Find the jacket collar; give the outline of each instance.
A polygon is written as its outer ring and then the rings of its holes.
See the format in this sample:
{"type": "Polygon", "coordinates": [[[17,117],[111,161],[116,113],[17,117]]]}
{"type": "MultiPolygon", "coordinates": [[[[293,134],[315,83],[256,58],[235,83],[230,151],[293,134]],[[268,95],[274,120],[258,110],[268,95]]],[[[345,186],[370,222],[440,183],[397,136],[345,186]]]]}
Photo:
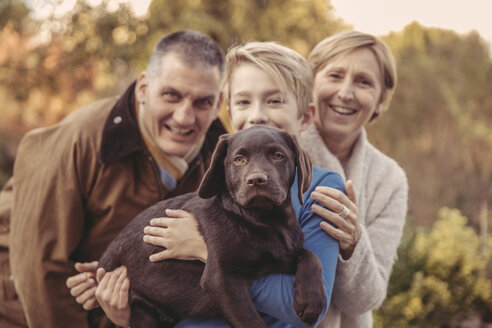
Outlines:
{"type": "Polygon", "coordinates": [[[141,138],[136,117],[135,100],[135,93],[134,93],[136,82],[133,82],[118,100],[111,110],[104,125],[99,156],[102,163],[107,164],[113,163],[130,154],[137,151],[143,151],[145,148],[141,138]]]}
{"type": "MultiPolygon", "coordinates": [[[[141,137],[136,116],[135,99],[135,89],[136,81],[130,85],[111,110],[104,125],[99,156],[100,160],[103,164],[109,164],[117,161],[134,152],[147,151],[143,141],[141,137]]],[[[211,125],[206,135],[204,143],[200,151],[200,155],[204,158],[209,158],[217,145],[219,136],[227,132],[220,120],[216,119],[211,125]]]]}

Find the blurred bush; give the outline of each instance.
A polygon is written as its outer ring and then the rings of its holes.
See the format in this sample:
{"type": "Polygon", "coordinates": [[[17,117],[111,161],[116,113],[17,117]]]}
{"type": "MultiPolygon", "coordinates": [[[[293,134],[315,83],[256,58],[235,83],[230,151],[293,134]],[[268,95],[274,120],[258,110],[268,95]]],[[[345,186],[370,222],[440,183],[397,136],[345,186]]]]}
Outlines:
{"type": "Polygon", "coordinates": [[[480,237],[473,228],[466,225],[467,219],[457,209],[443,208],[439,211],[439,218],[433,225],[431,230],[424,230],[407,233],[398,250],[398,259],[393,269],[387,297],[381,308],[374,313],[375,328],[390,327],[404,328],[417,327],[455,327],[462,321],[474,316],[481,316],[488,312],[492,304],[492,293],[491,282],[486,278],[487,265],[491,258],[491,249],[492,241],[491,237],[480,237]]]}

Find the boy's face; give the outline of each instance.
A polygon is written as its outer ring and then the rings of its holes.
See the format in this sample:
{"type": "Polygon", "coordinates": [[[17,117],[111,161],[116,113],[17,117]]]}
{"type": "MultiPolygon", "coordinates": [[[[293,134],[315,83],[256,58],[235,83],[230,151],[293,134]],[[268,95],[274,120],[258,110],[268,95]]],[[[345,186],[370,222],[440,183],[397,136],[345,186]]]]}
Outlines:
{"type": "Polygon", "coordinates": [[[291,91],[284,92],[279,88],[274,80],[264,71],[255,65],[250,63],[242,63],[233,71],[229,87],[230,93],[230,98],[228,110],[231,120],[231,125],[235,132],[257,124],[261,124],[281,129],[297,136],[301,130],[305,130],[312,122],[314,116],[312,112],[302,115],[300,118],[295,94],[291,91]]]}

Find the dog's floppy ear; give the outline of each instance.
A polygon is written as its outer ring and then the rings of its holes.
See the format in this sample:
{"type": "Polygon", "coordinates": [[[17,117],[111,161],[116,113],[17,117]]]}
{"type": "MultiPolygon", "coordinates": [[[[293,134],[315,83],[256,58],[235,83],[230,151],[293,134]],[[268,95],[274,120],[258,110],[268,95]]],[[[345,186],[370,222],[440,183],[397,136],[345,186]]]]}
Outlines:
{"type": "Polygon", "coordinates": [[[311,183],[312,177],[312,165],[311,161],[309,157],[301,148],[299,144],[295,135],[289,134],[290,143],[289,141],[295,157],[295,162],[297,171],[298,183],[298,197],[301,205],[303,203],[303,193],[309,189],[311,183]]]}
{"type": "Polygon", "coordinates": [[[209,167],[204,176],[198,189],[198,193],[201,198],[210,198],[218,194],[219,191],[225,188],[224,162],[227,152],[228,146],[228,142],[231,135],[229,134],[224,134],[219,137],[218,143],[212,155],[212,159],[209,167]]]}

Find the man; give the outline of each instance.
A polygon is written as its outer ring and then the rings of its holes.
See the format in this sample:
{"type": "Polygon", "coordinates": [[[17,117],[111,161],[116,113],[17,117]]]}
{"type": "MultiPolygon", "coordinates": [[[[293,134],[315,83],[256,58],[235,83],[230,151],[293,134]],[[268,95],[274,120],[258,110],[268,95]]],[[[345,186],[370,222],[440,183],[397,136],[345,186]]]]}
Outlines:
{"type": "Polygon", "coordinates": [[[219,135],[225,132],[217,117],[221,102],[220,84],[224,66],[223,53],[215,42],[200,33],[187,30],[168,34],[158,42],[146,69],[121,97],[100,100],[69,115],[58,124],[29,132],[20,143],[14,168],[13,178],[7,187],[13,187],[9,242],[11,270],[15,287],[23,306],[29,327],[75,327],[102,326],[106,324],[97,311],[86,312],[71,296],[64,282],[73,272],[74,262],[86,262],[98,259],[109,243],[124,226],[140,211],[160,200],[195,190],[199,184],[219,135]]]}

